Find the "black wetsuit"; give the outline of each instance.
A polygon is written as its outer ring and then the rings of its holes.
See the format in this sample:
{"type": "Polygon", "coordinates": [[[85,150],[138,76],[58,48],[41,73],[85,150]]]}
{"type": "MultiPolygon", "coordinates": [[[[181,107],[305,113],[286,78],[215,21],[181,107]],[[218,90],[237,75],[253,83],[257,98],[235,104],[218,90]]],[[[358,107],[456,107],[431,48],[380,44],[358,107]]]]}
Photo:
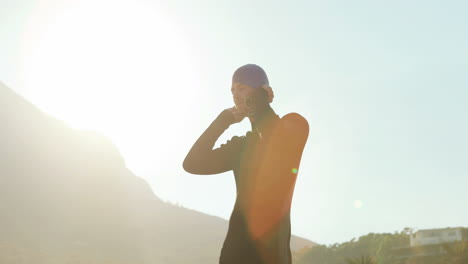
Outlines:
{"type": "Polygon", "coordinates": [[[215,174],[233,170],[236,182],[237,198],[230,220],[228,232],[222,248],[219,264],[291,264],[290,237],[290,206],[301,155],[308,135],[308,125],[306,120],[298,114],[289,114],[281,119],[270,107],[258,122],[253,126],[252,131],[241,137],[234,137],[214,150],[214,145],[218,138],[233,122],[234,116],[227,110],[223,111],[211,124],[195,143],[184,161],[184,167],[186,171],[196,174],[215,174]]]}

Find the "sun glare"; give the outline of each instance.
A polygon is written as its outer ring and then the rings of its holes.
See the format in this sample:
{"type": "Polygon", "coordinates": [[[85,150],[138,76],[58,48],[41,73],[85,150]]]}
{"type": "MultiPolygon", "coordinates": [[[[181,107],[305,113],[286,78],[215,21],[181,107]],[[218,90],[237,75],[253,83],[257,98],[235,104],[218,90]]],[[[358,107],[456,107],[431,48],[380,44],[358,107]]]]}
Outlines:
{"type": "Polygon", "coordinates": [[[354,206],[357,210],[358,209],[362,208],[363,204],[364,203],[360,200],[355,200],[354,202],[354,206]]]}
{"type": "Polygon", "coordinates": [[[145,145],[140,133],[162,133],[161,124],[172,122],[168,114],[177,111],[187,111],[183,107],[173,108],[171,99],[177,97],[180,105],[190,107],[190,100],[197,96],[192,94],[198,84],[193,59],[188,40],[175,22],[165,15],[162,7],[131,1],[70,1],[65,4],[50,0],[41,1],[37,9],[31,16],[22,41],[21,54],[21,86],[30,99],[43,110],[65,121],[75,128],[96,130],[108,136],[121,148],[133,148],[145,145]]]}

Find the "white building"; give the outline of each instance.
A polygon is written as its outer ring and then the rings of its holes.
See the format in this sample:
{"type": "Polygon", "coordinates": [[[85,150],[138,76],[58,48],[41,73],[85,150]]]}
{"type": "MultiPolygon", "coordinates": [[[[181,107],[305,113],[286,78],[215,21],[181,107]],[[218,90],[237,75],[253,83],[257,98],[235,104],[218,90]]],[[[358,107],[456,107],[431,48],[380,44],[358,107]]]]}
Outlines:
{"type": "Polygon", "coordinates": [[[463,231],[462,233],[463,228],[459,227],[455,228],[435,229],[419,230],[410,236],[410,247],[419,246],[434,245],[439,244],[455,242],[463,240],[463,231]]]}

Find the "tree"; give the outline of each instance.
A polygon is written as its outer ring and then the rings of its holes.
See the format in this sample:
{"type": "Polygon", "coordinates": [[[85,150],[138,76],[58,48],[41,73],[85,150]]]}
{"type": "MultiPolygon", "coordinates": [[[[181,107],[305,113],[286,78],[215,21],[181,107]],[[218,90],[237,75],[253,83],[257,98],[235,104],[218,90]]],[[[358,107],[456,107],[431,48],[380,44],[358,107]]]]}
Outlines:
{"type": "Polygon", "coordinates": [[[443,245],[443,247],[446,252],[446,258],[445,263],[449,264],[464,264],[468,263],[468,242],[462,241],[459,242],[451,243],[443,245]]]}
{"type": "Polygon", "coordinates": [[[410,243],[409,235],[413,232],[409,227],[400,232],[379,234],[377,233],[372,233],[362,236],[357,239],[353,239],[347,242],[325,246],[325,245],[313,247],[296,259],[296,264],[343,264],[346,260],[349,263],[396,264],[399,260],[395,258],[394,248],[408,247],[410,243]],[[371,257],[364,257],[366,256],[373,256],[371,257]]]}
{"type": "Polygon", "coordinates": [[[345,260],[347,264],[377,264],[377,263],[373,257],[367,256],[362,256],[360,257],[350,258],[346,258],[345,260]]]}

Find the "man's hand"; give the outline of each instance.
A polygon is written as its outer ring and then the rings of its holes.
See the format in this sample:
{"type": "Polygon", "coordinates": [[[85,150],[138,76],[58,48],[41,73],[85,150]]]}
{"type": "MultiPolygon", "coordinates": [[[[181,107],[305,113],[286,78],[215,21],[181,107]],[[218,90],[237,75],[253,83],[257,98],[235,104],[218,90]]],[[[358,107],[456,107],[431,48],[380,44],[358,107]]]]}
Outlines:
{"type": "Polygon", "coordinates": [[[242,121],[246,116],[245,114],[240,113],[236,107],[232,107],[227,109],[225,110],[227,110],[233,114],[234,119],[233,124],[236,123],[238,123],[242,121]]]}

